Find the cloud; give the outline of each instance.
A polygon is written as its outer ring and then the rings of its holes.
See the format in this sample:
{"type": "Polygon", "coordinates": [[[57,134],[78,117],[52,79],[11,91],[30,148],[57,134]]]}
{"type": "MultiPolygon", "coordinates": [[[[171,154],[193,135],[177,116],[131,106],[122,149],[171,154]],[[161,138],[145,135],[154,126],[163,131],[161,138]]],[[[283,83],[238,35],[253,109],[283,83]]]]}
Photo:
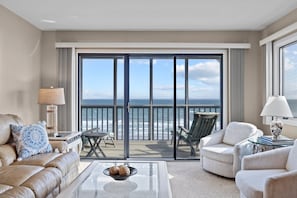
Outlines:
{"type": "Polygon", "coordinates": [[[291,58],[286,56],[284,61],[285,63],[285,71],[289,71],[295,68],[296,68],[296,63],[295,62],[291,60],[291,58]]]}
{"type": "MultiPolygon", "coordinates": [[[[218,84],[220,79],[220,63],[217,61],[207,61],[209,62],[204,62],[198,63],[194,65],[190,65],[189,68],[189,80],[196,80],[208,85],[218,84]]],[[[180,76],[184,76],[184,65],[178,65],[177,68],[177,75],[180,76]]]]}

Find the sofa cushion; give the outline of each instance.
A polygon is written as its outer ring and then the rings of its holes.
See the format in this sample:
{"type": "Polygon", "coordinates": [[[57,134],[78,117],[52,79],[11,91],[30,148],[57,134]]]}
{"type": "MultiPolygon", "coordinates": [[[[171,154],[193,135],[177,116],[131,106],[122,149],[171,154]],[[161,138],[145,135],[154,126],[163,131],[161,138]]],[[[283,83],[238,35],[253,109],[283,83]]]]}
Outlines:
{"type": "Polygon", "coordinates": [[[200,151],[202,156],[206,156],[207,158],[214,159],[217,161],[220,161],[225,163],[232,164],[233,163],[233,159],[234,147],[230,145],[226,144],[217,144],[210,146],[202,147],[201,151],[200,151]]]}
{"type": "Polygon", "coordinates": [[[54,168],[46,168],[39,172],[34,175],[27,180],[21,185],[30,188],[34,193],[36,198],[43,198],[50,194],[57,188],[58,188],[61,182],[62,176],[61,172],[58,169],[54,168]]]}
{"type": "Polygon", "coordinates": [[[227,144],[234,145],[256,133],[257,129],[258,128],[254,125],[249,123],[237,122],[233,122],[229,123],[225,131],[225,134],[223,138],[223,142],[227,144]]]}
{"type": "Polygon", "coordinates": [[[44,169],[44,167],[37,166],[17,165],[12,165],[8,166],[2,167],[0,169],[0,176],[1,174],[0,180],[0,184],[4,184],[14,186],[19,186],[22,184],[31,177],[44,169]]]}
{"type": "MultiPolygon", "coordinates": [[[[0,191],[0,198],[35,198],[35,196],[32,190],[26,187],[22,186],[16,186],[12,187],[12,186],[8,188],[7,187],[5,191],[0,191]]],[[[0,184],[0,188],[2,189],[3,185],[0,184]]]]}
{"type": "Polygon", "coordinates": [[[44,153],[42,154],[36,155],[23,159],[24,160],[14,162],[12,165],[30,165],[41,166],[45,167],[46,165],[47,164],[63,154],[59,153],[44,153]]]}
{"type": "Polygon", "coordinates": [[[40,123],[24,126],[26,125],[11,125],[12,132],[16,146],[18,157],[19,160],[25,158],[41,153],[52,152],[52,148],[50,144],[49,145],[48,137],[45,126],[45,122],[38,122],[40,123]]]}
{"type": "Polygon", "coordinates": [[[265,183],[268,177],[282,173],[286,172],[286,170],[284,169],[269,169],[265,170],[243,170],[238,172],[236,176],[236,184],[240,191],[245,197],[262,198],[263,198],[263,195],[265,183]]]}
{"type": "Polygon", "coordinates": [[[47,164],[46,163],[46,167],[53,167],[57,168],[61,171],[63,176],[64,176],[68,173],[69,173],[72,168],[73,170],[73,167],[78,167],[79,165],[79,155],[75,152],[68,152],[56,158],[47,164]]]}
{"type": "Polygon", "coordinates": [[[287,162],[286,167],[286,169],[290,171],[293,170],[297,170],[297,156],[296,158],[297,154],[297,140],[295,140],[294,144],[289,153],[287,162]]]}

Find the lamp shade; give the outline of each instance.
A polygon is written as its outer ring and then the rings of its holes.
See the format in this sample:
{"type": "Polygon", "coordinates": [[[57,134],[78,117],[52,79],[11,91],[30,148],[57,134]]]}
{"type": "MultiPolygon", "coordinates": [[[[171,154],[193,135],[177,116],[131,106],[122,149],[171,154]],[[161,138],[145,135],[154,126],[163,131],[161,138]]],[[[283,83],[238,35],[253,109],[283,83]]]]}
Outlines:
{"type": "Polygon", "coordinates": [[[267,101],[260,115],[263,116],[269,116],[286,117],[293,117],[292,113],[285,97],[283,96],[270,96],[267,101]]]}
{"type": "Polygon", "coordinates": [[[61,105],[65,104],[64,89],[65,88],[41,88],[39,91],[39,97],[38,102],[39,104],[56,105],[61,105]]]}

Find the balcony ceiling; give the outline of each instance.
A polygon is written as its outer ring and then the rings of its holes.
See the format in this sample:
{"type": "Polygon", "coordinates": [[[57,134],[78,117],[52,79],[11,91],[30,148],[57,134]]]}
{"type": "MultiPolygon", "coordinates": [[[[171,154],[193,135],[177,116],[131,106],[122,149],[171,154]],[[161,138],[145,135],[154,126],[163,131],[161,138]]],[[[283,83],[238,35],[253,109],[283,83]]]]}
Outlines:
{"type": "Polygon", "coordinates": [[[111,30],[120,31],[124,30],[129,31],[190,31],[223,30],[261,30],[270,24],[297,8],[297,0],[124,0],[26,0],[0,0],[0,4],[12,11],[38,28],[42,30],[89,30],[94,31],[98,30],[103,31],[111,30]]]}

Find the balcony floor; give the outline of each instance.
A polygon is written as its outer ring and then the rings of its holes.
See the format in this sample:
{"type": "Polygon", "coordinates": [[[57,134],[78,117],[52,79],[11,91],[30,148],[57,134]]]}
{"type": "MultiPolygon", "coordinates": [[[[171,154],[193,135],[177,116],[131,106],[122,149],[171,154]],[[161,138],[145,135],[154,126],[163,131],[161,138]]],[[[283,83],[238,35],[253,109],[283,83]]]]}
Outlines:
{"type": "MultiPolygon", "coordinates": [[[[173,158],[173,144],[171,144],[171,141],[159,141],[137,140],[130,140],[130,158],[173,158]]],[[[118,141],[114,141],[115,145],[106,144],[102,141],[100,144],[101,149],[102,149],[106,156],[106,158],[123,158],[124,150],[124,141],[120,140],[116,140],[118,141]]],[[[178,146],[177,151],[177,158],[186,159],[199,159],[199,151],[196,152],[196,156],[190,156],[190,147],[184,144],[178,146]]],[[[85,158],[98,159],[94,154],[90,157],[85,157],[90,150],[90,146],[86,143],[80,155],[82,159],[85,158]]],[[[100,153],[96,150],[99,154],[99,159],[105,159],[101,153],[100,153]]],[[[109,139],[105,142],[111,142],[109,139]]]]}

